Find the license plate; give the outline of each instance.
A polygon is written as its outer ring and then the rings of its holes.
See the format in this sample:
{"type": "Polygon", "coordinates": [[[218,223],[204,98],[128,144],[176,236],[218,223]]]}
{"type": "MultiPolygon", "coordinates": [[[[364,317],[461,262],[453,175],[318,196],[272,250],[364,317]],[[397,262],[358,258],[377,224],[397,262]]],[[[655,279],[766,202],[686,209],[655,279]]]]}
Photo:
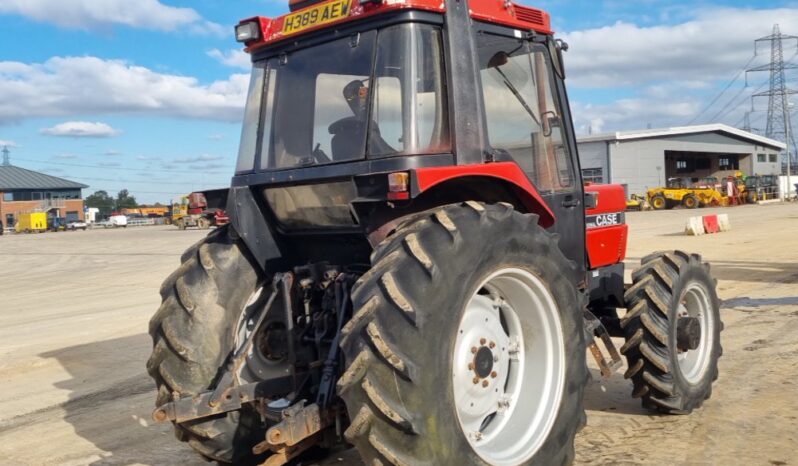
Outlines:
{"type": "Polygon", "coordinates": [[[327,3],[286,16],[284,19],[282,32],[286,35],[296,33],[309,28],[339,20],[348,16],[350,12],[351,0],[339,0],[327,3]]]}

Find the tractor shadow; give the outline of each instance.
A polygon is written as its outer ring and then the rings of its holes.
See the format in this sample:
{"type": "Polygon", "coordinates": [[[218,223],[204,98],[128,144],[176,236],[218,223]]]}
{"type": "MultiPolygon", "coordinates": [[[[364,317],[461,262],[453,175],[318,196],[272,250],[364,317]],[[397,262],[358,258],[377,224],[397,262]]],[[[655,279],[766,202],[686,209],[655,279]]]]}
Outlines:
{"type": "Polygon", "coordinates": [[[657,414],[642,407],[639,399],[635,399],[631,397],[632,383],[623,377],[623,369],[616,372],[609,378],[603,378],[597,368],[592,366],[596,365],[590,360],[588,364],[591,376],[584,393],[584,405],[588,418],[594,413],[601,413],[625,415],[636,415],[649,417],[657,414]]]}
{"type": "Polygon", "coordinates": [[[73,427],[75,434],[92,443],[100,451],[90,452],[83,460],[94,466],[130,464],[163,465],[177,464],[206,465],[188,446],[175,439],[170,424],[155,424],[150,417],[154,407],[155,393],[154,383],[146,373],[145,362],[151,349],[151,340],[147,334],[131,336],[78,345],[42,353],[39,357],[55,359],[71,375],[68,379],[55,383],[55,387],[69,392],[68,400],[58,406],[63,412],[63,419],[73,427]]]}

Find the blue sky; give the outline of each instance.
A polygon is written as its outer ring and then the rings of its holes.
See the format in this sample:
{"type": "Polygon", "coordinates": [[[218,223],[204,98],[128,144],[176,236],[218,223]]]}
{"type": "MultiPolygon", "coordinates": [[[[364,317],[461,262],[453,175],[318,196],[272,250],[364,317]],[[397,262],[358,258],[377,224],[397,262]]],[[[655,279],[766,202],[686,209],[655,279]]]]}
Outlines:
{"type": "MultiPolygon", "coordinates": [[[[136,0],[3,0],[0,4],[0,144],[9,144],[13,164],[90,184],[86,195],[100,188],[114,193],[126,187],[142,202],[167,202],[178,193],[228,185],[235,161],[247,74],[246,61],[232,38],[232,27],[239,19],[257,15],[274,16],[287,11],[286,3],[269,0],[136,0]]],[[[549,10],[558,33],[572,45],[567,55],[568,83],[578,133],[682,125],[698,117],[696,123],[739,123],[751,105],[749,96],[768,78],[766,74],[750,74],[747,87],[742,74],[711,108],[698,115],[748,61],[751,67],[765,62],[769,49],[753,59],[753,39],[769,34],[774,23],[779,22],[783,32],[798,35],[798,10],[794,2],[772,1],[564,1],[544,0],[532,5],[549,10]]],[[[764,125],[764,100],[750,116],[754,127],[764,125]]],[[[785,59],[794,59],[796,48],[794,40],[785,49],[785,59]]],[[[790,71],[787,78],[793,82],[798,74],[790,71]]]]}

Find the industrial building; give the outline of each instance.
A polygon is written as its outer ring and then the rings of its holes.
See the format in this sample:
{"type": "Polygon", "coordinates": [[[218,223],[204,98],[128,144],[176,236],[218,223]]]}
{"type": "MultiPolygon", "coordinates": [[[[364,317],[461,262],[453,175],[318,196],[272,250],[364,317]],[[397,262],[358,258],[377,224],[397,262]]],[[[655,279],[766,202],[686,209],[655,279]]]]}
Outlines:
{"type": "Polygon", "coordinates": [[[83,184],[10,165],[0,165],[0,221],[3,227],[13,226],[20,214],[32,212],[44,212],[53,217],[64,217],[67,222],[75,221],[84,219],[84,203],[81,191],[89,186],[83,184]]]}
{"type": "Polygon", "coordinates": [[[781,175],[780,153],[786,148],[783,143],[722,124],[618,132],[585,136],[577,139],[584,180],[596,183],[614,183],[626,185],[628,193],[642,194],[649,188],[663,186],[669,178],[690,178],[696,181],[701,178],[714,176],[720,179],[740,171],[747,175],[781,175]]]}

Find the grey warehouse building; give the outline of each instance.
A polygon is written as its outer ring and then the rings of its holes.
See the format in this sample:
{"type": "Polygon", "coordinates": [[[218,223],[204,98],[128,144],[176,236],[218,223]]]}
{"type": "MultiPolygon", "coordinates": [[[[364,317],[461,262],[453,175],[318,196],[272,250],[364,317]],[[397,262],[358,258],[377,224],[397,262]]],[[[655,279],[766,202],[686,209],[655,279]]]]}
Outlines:
{"type": "Polygon", "coordinates": [[[720,179],[741,170],[746,175],[781,175],[780,153],[786,148],[783,143],[722,124],[618,132],[578,137],[579,154],[584,180],[596,183],[613,183],[627,185],[627,193],[644,194],[648,188],[664,186],[668,178],[692,178],[694,182],[701,178],[714,176],[720,179]]]}

